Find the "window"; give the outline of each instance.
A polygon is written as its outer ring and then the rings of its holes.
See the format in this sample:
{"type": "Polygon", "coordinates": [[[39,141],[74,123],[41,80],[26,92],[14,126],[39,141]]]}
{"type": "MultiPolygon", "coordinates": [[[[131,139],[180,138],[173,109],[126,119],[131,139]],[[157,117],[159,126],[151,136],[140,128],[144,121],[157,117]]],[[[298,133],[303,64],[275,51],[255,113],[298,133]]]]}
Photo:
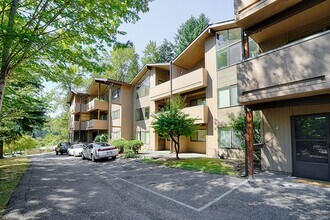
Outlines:
{"type": "Polygon", "coordinates": [[[220,128],[219,131],[219,147],[224,148],[240,148],[240,145],[238,140],[237,135],[231,128],[220,128]]]}
{"type": "Polygon", "coordinates": [[[237,28],[236,29],[232,29],[221,31],[218,32],[216,36],[216,45],[217,53],[216,51],[217,61],[217,69],[221,69],[231,65],[233,65],[240,62],[241,60],[242,53],[241,48],[241,29],[237,28]]]}
{"type": "Polygon", "coordinates": [[[150,142],[150,132],[148,131],[136,131],[136,139],[141,141],[145,144],[149,144],[150,142]]]}
{"type": "Polygon", "coordinates": [[[107,116],[109,115],[102,113],[101,114],[100,116],[101,120],[107,120],[107,116]]]}
{"type": "Polygon", "coordinates": [[[121,133],[118,129],[118,131],[113,131],[111,134],[111,138],[113,139],[117,139],[121,138],[121,133]]]}
{"type": "Polygon", "coordinates": [[[259,45],[251,38],[249,36],[249,57],[253,57],[251,58],[255,57],[261,53],[259,45]]]}
{"type": "Polygon", "coordinates": [[[191,100],[190,102],[190,106],[193,106],[206,105],[206,98],[198,98],[200,99],[191,100]]]}
{"type": "Polygon", "coordinates": [[[229,107],[233,106],[237,106],[238,104],[237,97],[238,99],[237,90],[237,85],[233,85],[231,86],[219,89],[218,92],[218,107],[221,108],[229,107]]]}
{"type": "Polygon", "coordinates": [[[149,94],[150,84],[150,77],[148,73],[145,78],[141,78],[143,79],[139,81],[136,87],[137,97],[135,98],[140,98],[146,96],[150,95],[149,94]]]}
{"type": "Polygon", "coordinates": [[[121,118],[120,117],[120,110],[115,110],[117,111],[112,111],[111,114],[112,120],[117,119],[121,118]]]}
{"type": "Polygon", "coordinates": [[[107,94],[103,96],[102,99],[103,100],[107,102],[109,101],[109,94],[107,94]]]}
{"type": "Polygon", "coordinates": [[[146,108],[140,108],[136,109],[136,121],[145,120],[149,119],[150,112],[150,108],[148,107],[144,107],[146,108]]]}
{"type": "Polygon", "coordinates": [[[112,92],[112,99],[116,99],[120,97],[120,88],[112,92]]]}
{"type": "Polygon", "coordinates": [[[197,130],[197,132],[191,135],[193,136],[190,137],[190,141],[197,142],[205,142],[206,140],[206,130],[197,130]]]}

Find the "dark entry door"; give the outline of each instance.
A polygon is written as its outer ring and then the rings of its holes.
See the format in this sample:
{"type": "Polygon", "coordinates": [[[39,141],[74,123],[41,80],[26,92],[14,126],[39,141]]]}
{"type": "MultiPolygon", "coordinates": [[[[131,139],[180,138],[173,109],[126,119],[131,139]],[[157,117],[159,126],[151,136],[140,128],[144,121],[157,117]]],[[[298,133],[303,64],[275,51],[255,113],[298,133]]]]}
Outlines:
{"type": "Polygon", "coordinates": [[[318,179],[323,180],[330,180],[330,152],[330,114],[320,114],[316,115],[297,116],[292,117],[293,157],[293,173],[295,176],[302,177],[318,179]]]}

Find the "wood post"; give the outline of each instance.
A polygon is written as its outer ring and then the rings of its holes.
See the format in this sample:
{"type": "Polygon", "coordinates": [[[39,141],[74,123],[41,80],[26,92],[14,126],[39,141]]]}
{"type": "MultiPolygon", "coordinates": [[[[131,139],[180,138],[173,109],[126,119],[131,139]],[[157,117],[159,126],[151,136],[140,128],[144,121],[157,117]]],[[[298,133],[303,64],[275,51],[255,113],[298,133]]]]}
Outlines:
{"type": "Polygon", "coordinates": [[[254,152],[253,145],[254,141],[253,134],[253,111],[250,109],[246,107],[245,106],[246,120],[246,140],[245,159],[245,166],[246,170],[245,171],[246,176],[253,176],[254,170],[254,165],[253,161],[254,157],[254,152]]]}
{"type": "Polygon", "coordinates": [[[250,55],[249,46],[249,37],[244,31],[243,29],[242,34],[242,38],[243,54],[243,60],[248,59],[250,55]]]}

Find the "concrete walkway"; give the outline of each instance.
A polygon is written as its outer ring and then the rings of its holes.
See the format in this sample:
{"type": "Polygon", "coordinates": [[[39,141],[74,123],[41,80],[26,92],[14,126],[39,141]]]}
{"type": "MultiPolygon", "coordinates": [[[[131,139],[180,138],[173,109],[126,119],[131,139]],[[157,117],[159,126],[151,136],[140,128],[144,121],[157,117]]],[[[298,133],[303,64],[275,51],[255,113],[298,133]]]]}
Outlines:
{"type": "MultiPolygon", "coordinates": [[[[176,156],[175,152],[171,153],[168,151],[154,151],[142,150],[141,153],[138,154],[139,157],[144,158],[155,158],[153,159],[160,158],[175,158],[176,156]]],[[[179,153],[179,158],[183,159],[188,158],[198,158],[202,157],[207,158],[209,157],[205,154],[195,153],[179,153]]]]}

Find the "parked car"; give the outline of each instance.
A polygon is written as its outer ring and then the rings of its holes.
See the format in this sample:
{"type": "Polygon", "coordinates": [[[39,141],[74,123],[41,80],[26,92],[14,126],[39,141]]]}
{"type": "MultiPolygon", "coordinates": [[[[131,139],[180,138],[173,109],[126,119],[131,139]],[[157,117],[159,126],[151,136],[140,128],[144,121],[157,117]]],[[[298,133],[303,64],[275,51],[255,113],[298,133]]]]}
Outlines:
{"type": "Polygon", "coordinates": [[[55,148],[55,152],[57,156],[60,152],[61,155],[69,153],[68,152],[68,148],[70,147],[70,143],[68,142],[63,142],[59,143],[55,148]]]}
{"type": "Polygon", "coordinates": [[[68,155],[71,156],[81,156],[83,148],[86,145],[79,143],[81,144],[74,144],[68,148],[68,155]]]}
{"type": "Polygon", "coordinates": [[[83,148],[82,155],[82,159],[90,159],[94,162],[100,159],[106,158],[110,158],[115,159],[118,154],[118,149],[115,147],[107,143],[99,142],[95,143],[91,143],[87,145],[83,148]]]}

